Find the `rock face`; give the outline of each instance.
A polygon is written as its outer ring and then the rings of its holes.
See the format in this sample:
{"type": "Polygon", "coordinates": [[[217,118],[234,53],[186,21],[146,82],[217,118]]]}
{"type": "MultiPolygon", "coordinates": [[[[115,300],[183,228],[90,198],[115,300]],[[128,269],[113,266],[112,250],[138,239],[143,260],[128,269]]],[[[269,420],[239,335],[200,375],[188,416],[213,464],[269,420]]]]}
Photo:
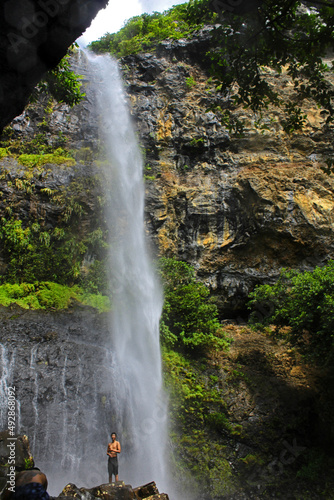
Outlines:
{"type": "MultiPolygon", "coordinates": [[[[322,122],[319,109],[307,100],[303,103],[306,119],[305,130],[288,135],[284,131],[284,117],[275,109],[271,109],[262,117],[232,106],[228,96],[224,98],[216,92],[200,62],[200,50],[196,61],[194,52],[182,42],[164,43],[155,53],[127,57],[122,60],[132,110],[146,154],[147,199],[146,206],[148,224],[162,255],[174,255],[193,264],[198,271],[198,277],[211,287],[212,292],[218,297],[220,309],[224,317],[244,315],[245,298],[255,284],[274,280],[282,267],[310,269],[325,262],[334,255],[333,221],[334,211],[333,194],[334,186],[333,179],[321,170],[326,158],[333,153],[333,129],[322,122]],[[230,127],[237,119],[244,123],[243,135],[238,137],[230,127]],[[228,107],[231,112],[228,123],[223,112],[228,107]]],[[[285,74],[279,77],[267,69],[269,82],[279,91],[289,95],[294,99],[293,91],[285,74]]]]}
{"type": "MultiPolygon", "coordinates": [[[[284,131],[284,116],[275,109],[269,109],[267,115],[262,117],[232,106],[230,98],[217,93],[201,61],[201,47],[205,49],[206,37],[210,35],[204,30],[192,41],[163,42],[153,54],[140,54],[123,58],[121,62],[129,101],[145,156],[146,202],[146,220],[149,233],[158,253],[183,259],[195,266],[198,278],[206,283],[217,298],[222,317],[247,317],[245,303],[248,293],[256,284],[275,281],[282,267],[311,269],[333,258],[334,181],[321,168],[333,153],[332,128],[322,122],[320,111],[307,99],[303,104],[307,122],[303,131],[288,135],[284,131]],[[242,136],[234,132],[232,125],[242,120],[244,128],[242,136]],[[226,108],[231,113],[228,121],[223,113],[226,108]]],[[[90,164],[100,146],[97,136],[98,117],[90,112],[95,102],[87,84],[87,100],[71,111],[66,105],[54,105],[51,112],[45,113],[46,101],[28,109],[12,123],[15,137],[33,138],[41,129],[41,123],[45,125],[44,134],[49,144],[56,144],[60,133],[76,151],[77,163],[70,176],[95,176],[90,164]]],[[[286,75],[279,77],[268,69],[268,78],[277,91],[294,95],[286,75]]],[[[90,202],[89,218],[95,211],[93,205],[98,196],[95,191],[90,202]]],[[[90,79],[81,65],[79,72],[84,72],[86,83],[90,79]]]]}
{"type": "Polygon", "coordinates": [[[22,112],[33,89],[46,71],[56,66],[66,53],[68,48],[87,28],[99,10],[107,5],[107,0],[7,0],[2,2],[0,16],[0,65],[1,69],[0,82],[0,130],[16,116],[22,112]]]}
{"type": "Polygon", "coordinates": [[[78,498],[84,500],[92,500],[101,498],[105,500],[164,500],[169,500],[168,495],[164,493],[160,494],[155,482],[152,482],[142,486],[134,488],[119,481],[120,482],[103,484],[94,488],[89,489],[81,488],[77,488],[74,484],[70,484],[65,487],[62,492],[57,498],[61,499],[72,498],[78,498]]]}
{"type": "Polygon", "coordinates": [[[7,409],[6,404],[9,385],[15,387],[16,415],[15,434],[24,432],[28,434],[35,462],[48,475],[51,491],[60,491],[66,482],[75,481],[84,484],[99,484],[107,477],[106,444],[111,427],[115,425],[114,420],[117,416],[117,411],[112,401],[113,385],[116,381],[112,354],[110,346],[110,332],[106,315],[98,314],[91,308],[77,307],[66,313],[44,313],[24,310],[17,307],[2,308],[0,312],[1,318],[0,346],[2,363],[1,420],[3,427],[7,422],[7,409]]]}

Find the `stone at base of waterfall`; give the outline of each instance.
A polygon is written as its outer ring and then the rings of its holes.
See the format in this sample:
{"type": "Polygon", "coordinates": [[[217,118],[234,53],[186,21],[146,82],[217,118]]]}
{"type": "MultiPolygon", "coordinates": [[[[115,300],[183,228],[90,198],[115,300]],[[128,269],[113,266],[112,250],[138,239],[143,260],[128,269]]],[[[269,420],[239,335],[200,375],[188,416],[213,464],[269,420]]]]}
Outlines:
{"type": "Polygon", "coordinates": [[[107,483],[91,488],[79,488],[75,485],[71,483],[66,486],[57,498],[59,500],[72,498],[76,498],[80,500],[93,500],[97,499],[110,500],[169,500],[168,494],[162,493],[160,494],[156,486],[155,481],[133,489],[131,485],[126,485],[122,480],[115,483],[107,483]]]}
{"type": "Polygon", "coordinates": [[[136,499],[140,500],[159,493],[158,489],[155,482],[151,482],[141,486],[133,489],[136,499]]]}
{"type": "Polygon", "coordinates": [[[141,486],[133,489],[133,491],[135,495],[136,500],[143,500],[141,499],[150,500],[169,500],[169,496],[165,493],[160,494],[155,482],[151,482],[141,486]]]}

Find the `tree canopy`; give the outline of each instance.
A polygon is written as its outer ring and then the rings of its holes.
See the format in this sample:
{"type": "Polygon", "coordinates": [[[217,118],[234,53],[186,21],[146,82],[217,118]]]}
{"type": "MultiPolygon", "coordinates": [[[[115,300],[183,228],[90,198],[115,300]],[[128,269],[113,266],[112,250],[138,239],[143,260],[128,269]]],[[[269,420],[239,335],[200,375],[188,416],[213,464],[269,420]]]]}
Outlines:
{"type": "Polygon", "coordinates": [[[310,2],[303,2],[296,0],[284,0],[280,1],[268,0],[247,2],[252,8],[245,9],[246,0],[190,0],[187,10],[187,21],[195,24],[201,21],[215,23],[212,35],[212,47],[207,55],[211,60],[211,72],[221,86],[222,91],[230,91],[235,103],[248,106],[255,111],[265,108],[271,103],[282,106],[296,129],[302,124],[301,103],[304,98],[313,98],[321,108],[327,123],[332,122],[334,117],[334,93],[333,86],[326,77],[334,68],[333,63],[326,63],[324,58],[329,57],[334,48],[334,4],[326,1],[310,2]],[[280,74],[284,68],[292,81],[297,94],[294,102],[285,102],[273,89],[266,79],[265,67],[270,67],[280,74]]]}
{"type": "Polygon", "coordinates": [[[164,288],[164,303],[160,325],[160,330],[162,343],[167,346],[172,346],[183,351],[199,354],[211,349],[221,349],[226,348],[227,342],[218,319],[218,310],[216,305],[210,300],[208,288],[203,284],[196,281],[194,269],[184,262],[171,258],[160,258],[158,269],[164,288]]]}
{"type": "Polygon", "coordinates": [[[329,61],[331,53],[334,49],[334,6],[332,2],[321,1],[313,2],[294,0],[191,0],[162,13],[145,14],[131,18],[118,33],[107,34],[98,41],[92,43],[90,47],[97,52],[109,52],[118,56],[152,50],[162,40],[189,37],[204,25],[211,25],[211,47],[204,57],[211,66],[211,74],[215,81],[219,92],[230,97],[232,104],[247,106],[255,112],[260,112],[271,104],[281,107],[285,112],[287,117],[285,129],[288,133],[303,127],[305,120],[302,110],[303,99],[311,98],[321,107],[324,120],[330,125],[334,118],[334,88],[328,77],[333,72],[334,66],[329,61]],[[270,68],[279,74],[286,70],[295,90],[293,98],[279,95],[268,80],[266,68],[270,68]]]}

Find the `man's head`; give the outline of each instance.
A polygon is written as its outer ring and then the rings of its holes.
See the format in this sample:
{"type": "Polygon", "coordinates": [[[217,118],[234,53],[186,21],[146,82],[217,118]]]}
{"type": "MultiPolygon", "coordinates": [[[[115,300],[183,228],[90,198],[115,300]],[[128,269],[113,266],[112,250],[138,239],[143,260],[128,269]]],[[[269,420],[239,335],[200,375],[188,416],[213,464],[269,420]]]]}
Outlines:
{"type": "Polygon", "coordinates": [[[28,470],[19,472],[16,476],[16,486],[18,487],[33,482],[42,484],[45,489],[47,489],[48,483],[47,479],[44,473],[42,473],[39,469],[35,468],[37,469],[28,470]]]}
{"type": "Polygon", "coordinates": [[[115,441],[116,439],[116,434],[117,433],[113,432],[112,431],[111,436],[112,441],[115,441]]]}

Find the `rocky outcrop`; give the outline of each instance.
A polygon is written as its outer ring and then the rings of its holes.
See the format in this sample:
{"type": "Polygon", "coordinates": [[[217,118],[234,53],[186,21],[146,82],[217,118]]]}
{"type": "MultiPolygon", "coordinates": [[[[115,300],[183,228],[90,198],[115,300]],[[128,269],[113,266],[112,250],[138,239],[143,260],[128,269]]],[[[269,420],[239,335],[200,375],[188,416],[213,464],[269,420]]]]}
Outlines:
{"type": "MultiPolygon", "coordinates": [[[[200,50],[209,34],[204,30],[191,41],[162,42],[154,54],[140,54],[123,58],[121,62],[126,89],[145,158],[144,173],[146,181],[146,223],[157,253],[182,259],[196,267],[198,278],[207,284],[217,299],[222,317],[248,317],[245,302],[249,292],[256,284],[275,281],[282,266],[310,270],[334,257],[333,219],[334,215],[333,194],[334,188],[333,178],[322,170],[333,153],[332,127],[323,123],[319,109],[309,99],[303,102],[306,119],[304,130],[289,134],[284,131],[284,115],[278,110],[270,107],[265,116],[256,116],[249,111],[233,106],[230,97],[217,92],[201,62],[200,50]],[[243,123],[243,132],[238,134],[235,129],[238,120],[243,123]]],[[[47,143],[55,146],[66,137],[66,147],[75,149],[77,162],[69,175],[96,178],[99,169],[91,166],[100,147],[98,139],[98,117],[94,111],[94,97],[89,84],[89,72],[82,63],[83,57],[79,56],[87,96],[85,101],[72,110],[64,104],[56,104],[46,113],[48,98],[29,108],[12,122],[13,138],[32,140],[41,130],[47,143]]],[[[267,69],[269,81],[278,92],[287,94],[294,100],[293,89],[286,74],[279,76],[267,69]]],[[[89,201],[88,219],[95,213],[94,202],[99,196],[95,189],[89,201]]],[[[49,188],[49,184],[41,180],[40,190],[49,188]]],[[[43,209],[47,220],[48,211],[43,209]]]]}
{"type": "Polygon", "coordinates": [[[24,432],[28,434],[35,462],[49,477],[49,484],[52,492],[56,488],[60,491],[66,481],[74,481],[83,484],[101,484],[107,473],[106,460],[104,468],[93,463],[104,459],[106,455],[106,441],[118,412],[113,402],[113,385],[117,379],[114,374],[114,362],[111,347],[111,334],[107,314],[99,314],[92,308],[75,305],[68,311],[56,312],[28,311],[15,306],[1,308],[0,349],[2,374],[1,399],[1,420],[3,426],[7,425],[7,414],[8,386],[15,387],[15,402],[16,410],[15,435],[24,432]],[[62,440],[58,437],[62,432],[62,440]]]}
{"type": "MultiPolygon", "coordinates": [[[[167,42],[153,54],[143,54],[124,58],[122,62],[133,115],[146,153],[147,198],[146,203],[147,221],[161,254],[176,256],[191,263],[197,270],[198,277],[206,283],[217,297],[221,313],[225,316],[246,315],[244,307],[246,297],[256,283],[275,281],[282,267],[310,269],[323,264],[334,255],[333,221],[334,211],[333,197],[334,187],[333,179],[321,169],[333,153],[333,129],[323,122],[319,109],[309,99],[303,102],[306,118],[304,130],[289,134],[284,131],[286,117],[278,110],[271,107],[262,117],[232,105],[230,98],[217,92],[202,67],[194,62],[194,53],[186,49],[188,43],[181,42],[167,42]],[[237,120],[243,123],[243,133],[236,133],[237,120]]],[[[279,76],[267,69],[269,81],[276,90],[294,99],[293,89],[286,74],[279,76]]]]}
{"type": "Polygon", "coordinates": [[[88,489],[84,488],[79,488],[72,484],[67,485],[62,492],[57,498],[61,499],[72,498],[76,498],[84,500],[92,500],[101,498],[105,500],[164,500],[169,500],[168,494],[160,493],[154,482],[149,483],[139,487],[133,488],[129,485],[125,485],[124,482],[118,481],[119,482],[103,484],[93,488],[88,489]]]}
{"type": "Polygon", "coordinates": [[[107,5],[107,0],[7,0],[2,2],[0,16],[0,65],[1,69],[0,82],[0,130],[14,118],[22,112],[33,89],[47,70],[55,67],[66,53],[68,48],[87,28],[99,10],[107,5]]]}
{"type": "MultiPolygon", "coordinates": [[[[17,435],[11,431],[0,431],[0,496],[7,485],[11,486],[15,486],[15,473],[34,466],[34,461],[30,451],[29,441],[27,435],[17,435]]],[[[6,405],[8,411],[7,401],[1,401],[2,411],[6,405]]]]}

